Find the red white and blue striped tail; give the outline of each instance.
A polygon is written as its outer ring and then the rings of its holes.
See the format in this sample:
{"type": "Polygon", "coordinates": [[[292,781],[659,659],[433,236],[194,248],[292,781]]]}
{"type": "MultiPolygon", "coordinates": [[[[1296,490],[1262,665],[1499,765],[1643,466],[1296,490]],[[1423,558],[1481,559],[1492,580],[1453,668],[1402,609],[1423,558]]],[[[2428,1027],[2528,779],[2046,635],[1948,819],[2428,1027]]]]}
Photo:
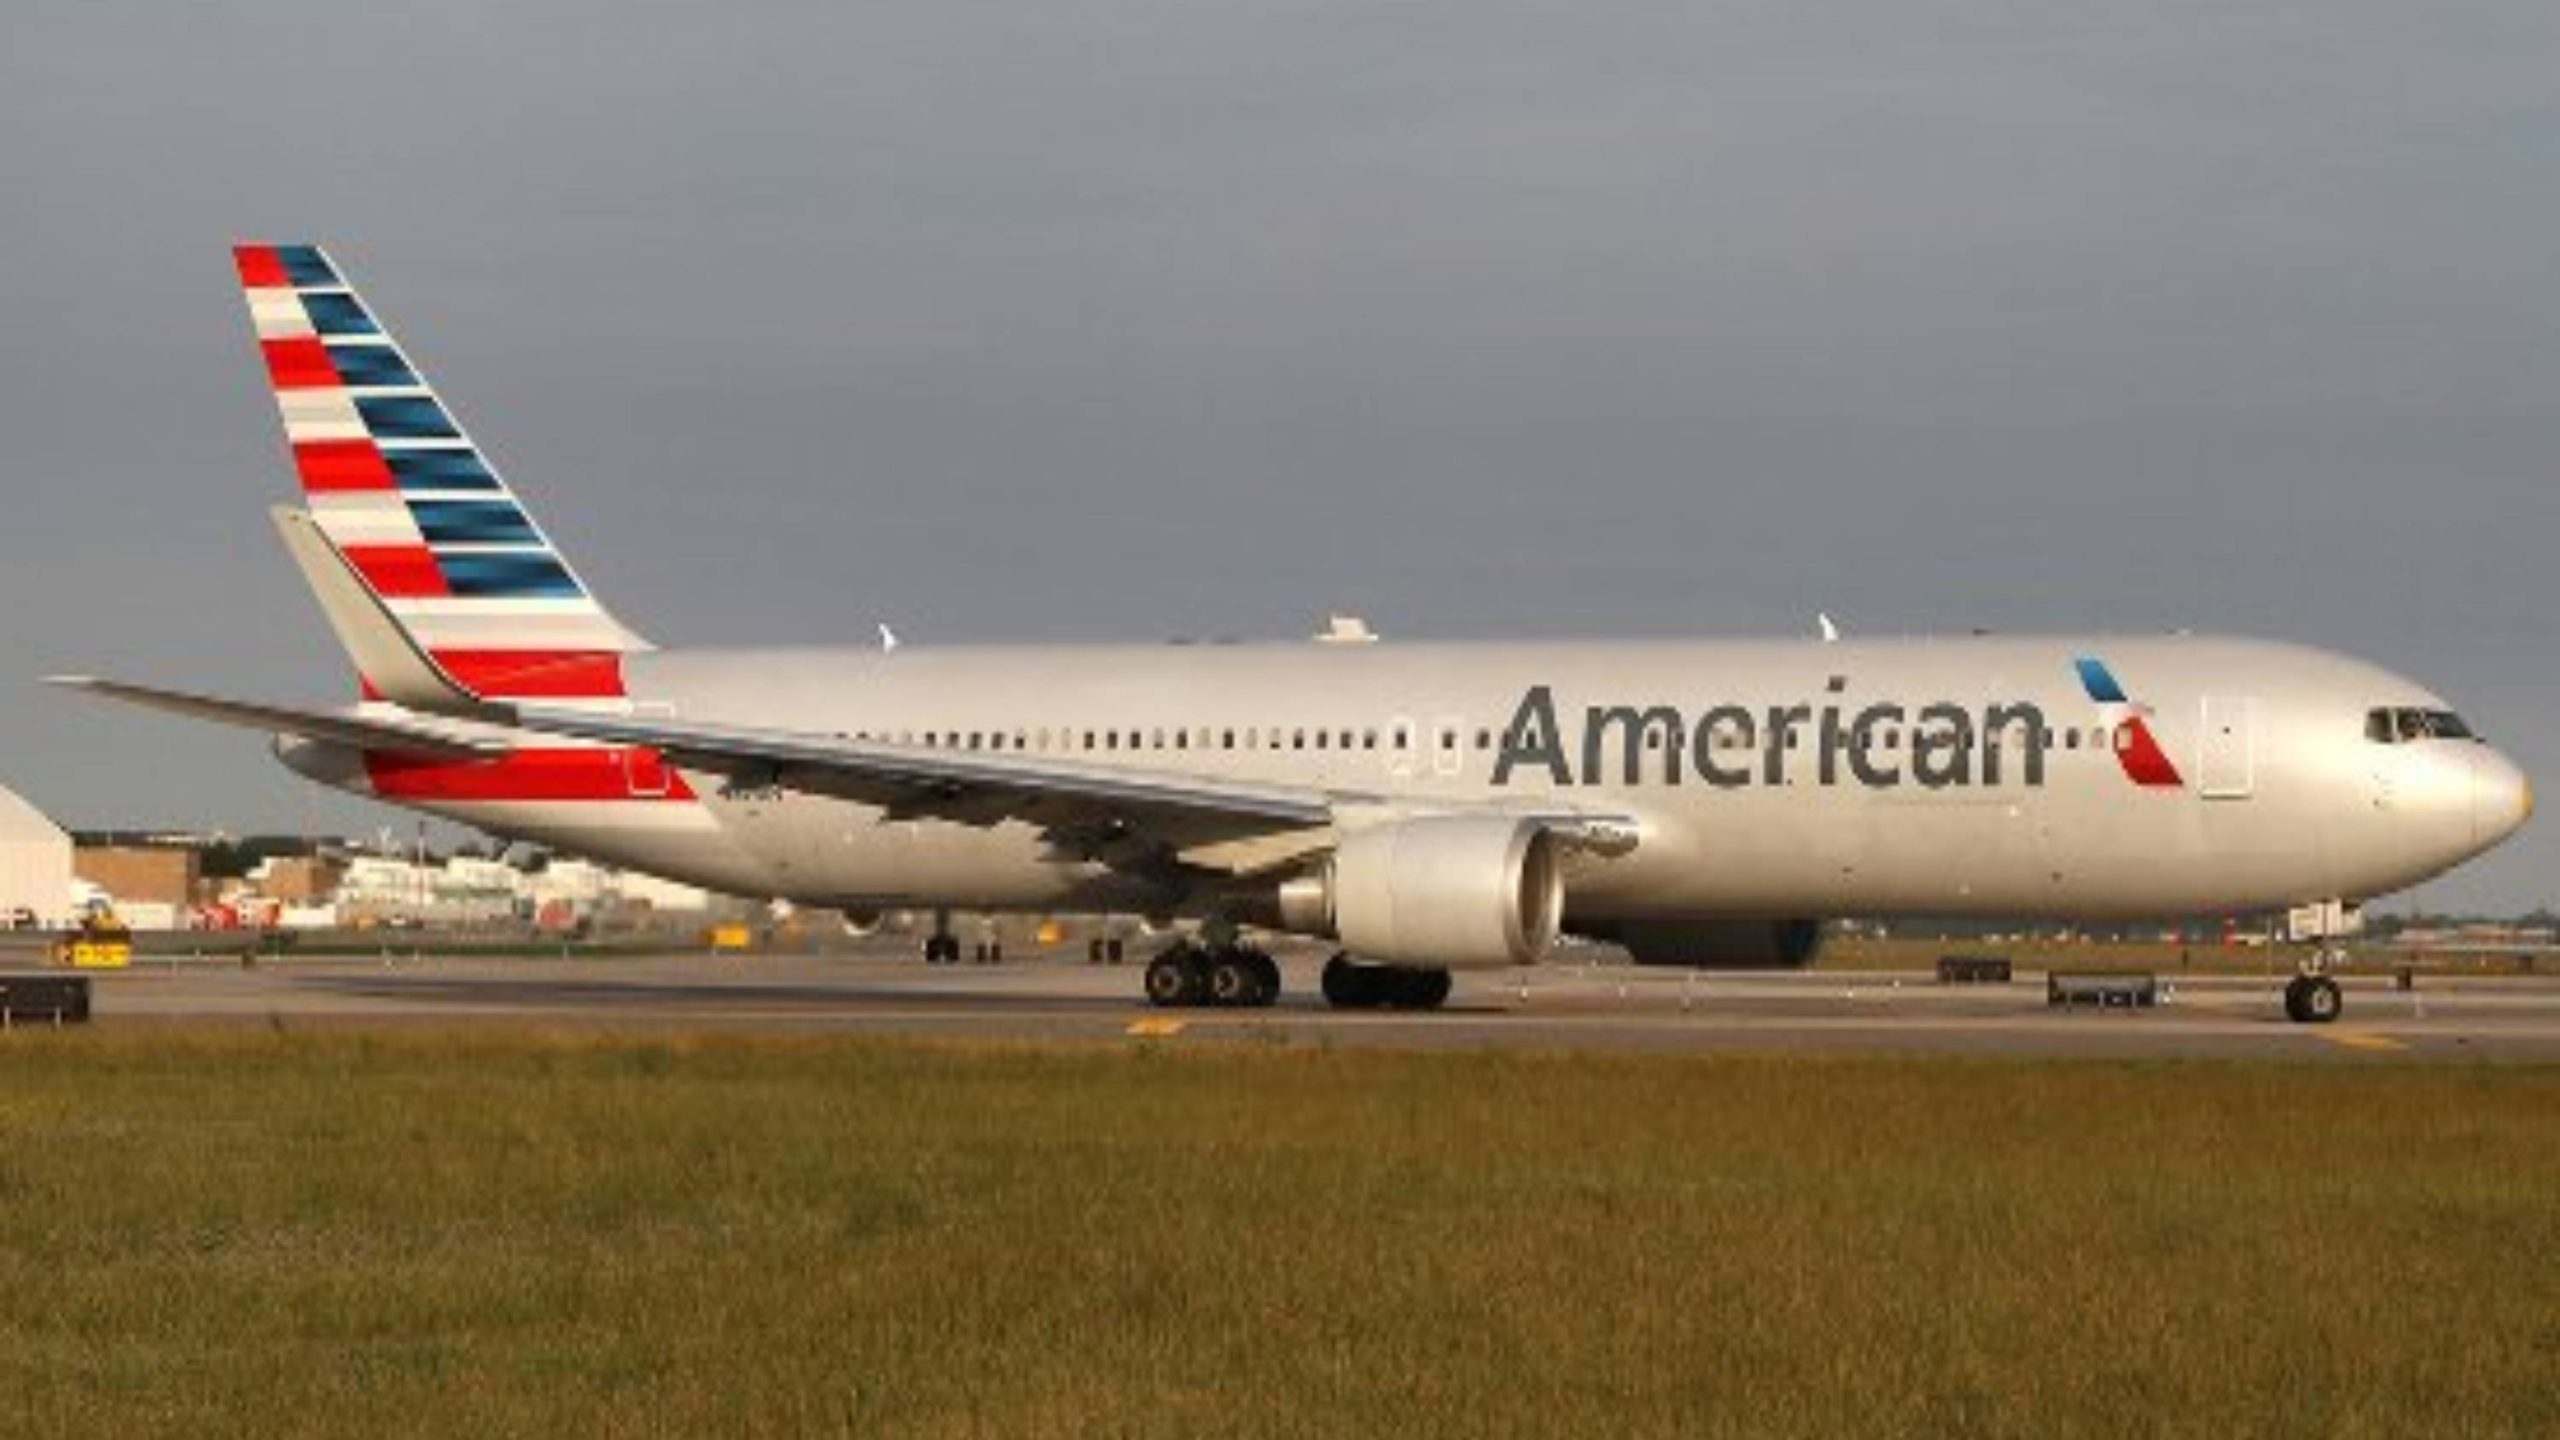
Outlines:
{"type": "Polygon", "coordinates": [[[623,696],[621,656],[651,647],[606,612],[324,251],[308,244],[243,244],[233,253],[312,519],[416,646],[460,686],[489,699],[610,700],[623,696]]]}

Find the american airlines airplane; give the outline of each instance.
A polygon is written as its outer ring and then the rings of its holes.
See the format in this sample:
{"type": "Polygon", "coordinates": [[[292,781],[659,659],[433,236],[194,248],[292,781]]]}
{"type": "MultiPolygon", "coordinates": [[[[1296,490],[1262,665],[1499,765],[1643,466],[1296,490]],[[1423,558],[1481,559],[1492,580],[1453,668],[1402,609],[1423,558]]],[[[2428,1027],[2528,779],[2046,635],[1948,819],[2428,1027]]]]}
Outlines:
{"type": "Polygon", "coordinates": [[[2358,660],[2290,644],[2184,636],[1647,642],[658,650],[605,609],[319,247],[253,244],[234,253],[305,501],[273,519],[358,672],[363,700],[345,707],[262,704],[80,677],[60,682],[122,700],[271,733],[282,762],[312,780],[480,828],[727,892],[848,910],[1128,912],[1191,922],[1144,974],[1156,1004],[1269,1005],[1280,970],[1241,938],[1249,927],[1338,943],[1321,988],[1334,1005],[1434,1008],[1449,995],[1451,970],[1535,964],[1568,934],[1622,944],[1640,963],[1795,966],[1811,959],[1824,916],[1970,915],[2092,919],[2298,909],[2318,918],[2286,1008],[2302,1022],[2335,1019],[2342,999],[2326,969],[2360,902],[2441,873],[2512,835],[2533,809],[2528,779],[2423,686],[2358,660]]]}

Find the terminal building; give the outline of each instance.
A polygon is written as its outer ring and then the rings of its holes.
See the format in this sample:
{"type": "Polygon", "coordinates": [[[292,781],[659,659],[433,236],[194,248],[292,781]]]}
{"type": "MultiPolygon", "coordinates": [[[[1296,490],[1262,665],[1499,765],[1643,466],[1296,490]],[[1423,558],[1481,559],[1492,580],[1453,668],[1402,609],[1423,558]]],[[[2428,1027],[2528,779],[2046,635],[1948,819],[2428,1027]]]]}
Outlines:
{"type": "Polygon", "coordinates": [[[72,841],[65,832],[26,800],[0,787],[0,928],[60,927],[68,922],[72,905],[72,841]]]}

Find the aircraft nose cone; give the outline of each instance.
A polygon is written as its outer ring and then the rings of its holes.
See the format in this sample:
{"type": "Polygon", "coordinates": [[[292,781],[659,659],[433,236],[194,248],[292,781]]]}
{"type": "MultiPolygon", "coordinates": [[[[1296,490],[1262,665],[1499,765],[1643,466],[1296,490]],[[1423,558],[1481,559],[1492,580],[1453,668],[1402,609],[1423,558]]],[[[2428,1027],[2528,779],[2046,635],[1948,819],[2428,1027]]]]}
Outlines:
{"type": "Polygon", "coordinates": [[[2502,841],[2524,825],[2535,807],[2530,779],[2520,768],[2501,754],[2484,749],[2473,761],[2472,814],[2475,839],[2485,845],[2502,841]]]}

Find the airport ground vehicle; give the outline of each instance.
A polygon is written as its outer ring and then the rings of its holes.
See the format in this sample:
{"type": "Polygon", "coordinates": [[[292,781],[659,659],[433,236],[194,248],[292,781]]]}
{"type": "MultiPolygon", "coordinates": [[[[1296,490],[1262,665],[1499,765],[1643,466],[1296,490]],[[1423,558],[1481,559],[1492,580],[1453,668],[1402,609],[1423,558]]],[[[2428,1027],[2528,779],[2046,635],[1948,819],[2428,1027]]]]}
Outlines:
{"type": "Polygon", "coordinates": [[[77,926],[54,941],[51,952],[54,964],[83,969],[122,968],[130,965],[134,952],[131,930],[111,911],[94,909],[82,919],[77,926]]]}

